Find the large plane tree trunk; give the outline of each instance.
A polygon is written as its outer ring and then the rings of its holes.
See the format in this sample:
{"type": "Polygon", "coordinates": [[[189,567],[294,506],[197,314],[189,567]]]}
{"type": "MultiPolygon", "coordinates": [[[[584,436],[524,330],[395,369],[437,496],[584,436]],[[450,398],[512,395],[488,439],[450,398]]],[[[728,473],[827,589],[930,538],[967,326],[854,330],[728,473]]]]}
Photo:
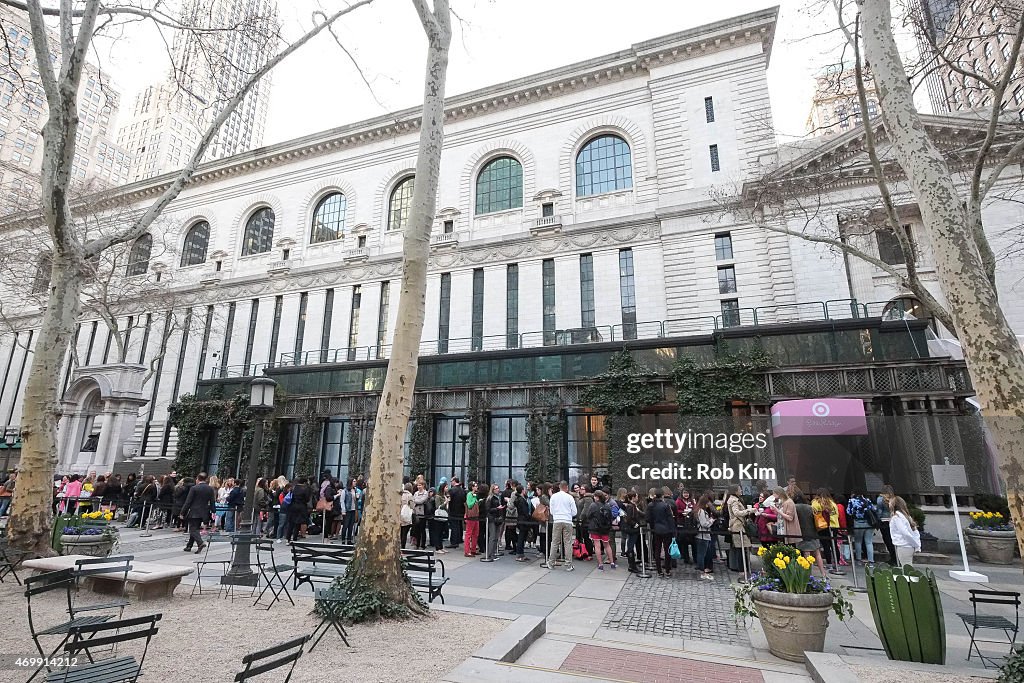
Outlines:
{"type": "Polygon", "coordinates": [[[881,113],[892,148],[912,187],[930,240],[941,285],[957,328],[970,374],[997,452],[999,469],[1006,482],[1010,513],[1020,549],[1024,552],[1024,500],[1021,495],[1024,482],[1024,354],[1000,307],[994,285],[987,274],[985,263],[970,230],[971,225],[943,155],[930,139],[913,104],[911,88],[893,36],[890,0],[858,0],[862,15],[864,48],[878,88],[881,113]]]}
{"type": "Polygon", "coordinates": [[[426,0],[413,0],[428,39],[423,108],[412,206],[403,241],[403,269],[396,327],[387,371],[375,421],[363,514],[355,557],[346,574],[346,583],[368,589],[377,596],[371,613],[350,616],[357,618],[416,615],[424,613],[424,604],[401,570],[400,526],[400,505],[403,470],[403,447],[412,405],[425,312],[426,278],[429,259],[429,240],[434,217],[444,131],[444,93],[451,33],[447,0],[435,0],[433,13],[425,6],[426,0]]]}

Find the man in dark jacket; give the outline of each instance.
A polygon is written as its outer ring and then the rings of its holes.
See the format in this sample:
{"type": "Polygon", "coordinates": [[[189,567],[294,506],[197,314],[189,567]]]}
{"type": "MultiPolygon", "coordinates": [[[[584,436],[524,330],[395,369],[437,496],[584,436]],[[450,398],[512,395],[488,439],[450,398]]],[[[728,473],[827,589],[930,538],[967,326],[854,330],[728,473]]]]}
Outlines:
{"type": "Polygon", "coordinates": [[[448,493],[449,497],[449,505],[448,509],[449,517],[450,540],[448,548],[457,548],[463,539],[463,521],[466,511],[466,502],[467,492],[461,485],[461,480],[457,477],[453,477],[451,481],[451,486],[448,493]]]}
{"type": "Polygon", "coordinates": [[[662,496],[662,492],[652,488],[650,494],[651,500],[647,507],[645,514],[647,523],[653,535],[652,546],[656,569],[659,576],[671,577],[671,567],[670,544],[676,533],[676,527],[672,505],[665,501],[662,496]],[[664,553],[664,566],[661,560],[664,553]]]}
{"type": "Polygon", "coordinates": [[[184,550],[191,553],[194,542],[197,546],[196,551],[197,554],[203,550],[206,544],[202,540],[200,532],[201,523],[209,521],[215,512],[217,493],[207,482],[207,475],[204,471],[197,476],[197,483],[189,489],[187,496],[182,507],[181,517],[187,520],[189,537],[184,550]]]}

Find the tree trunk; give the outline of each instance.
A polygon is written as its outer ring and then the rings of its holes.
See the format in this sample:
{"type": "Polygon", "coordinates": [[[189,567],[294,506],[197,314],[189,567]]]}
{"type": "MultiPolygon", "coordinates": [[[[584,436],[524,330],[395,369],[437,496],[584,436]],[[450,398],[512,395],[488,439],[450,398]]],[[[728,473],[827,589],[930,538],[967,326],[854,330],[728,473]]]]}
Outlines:
{"type": "Polygon", "coordinates": [[[1021,497],[1024,469],[1024,354],[998,303],[995,288],[987,274],[985,262],[972,235],[968,218],[945,160],[927,134],[914,105],[911,89],[891,30],[890,0],[857,0],[862,10],[865,52],[878,88],[881,114],[895,154],[912,187],[931,240],[937,271],[962,343],[964,355],[996,449],[1000,471],[1005,479],[1010,512],[1020,549],[1024,552],[1024,501],[1021,497]]]}
{"type": "Polygon", "coordinates": [[[400,526],[400,504],[403,469],[403,449],[417,375],[419,348],[424,322],[430,234],[434,218],[444,132],[444,94],[450,38],[447,0],[435,0],[433,17],[415,0],[428,40],[423,109],[414,190],[409,220],[403,238],[403,271],[392,350],[375,420],[365,503],[355,557],[351,568],[394,603],[406,606],[413,615],[422,614],[424,610],[413,589],[401,571],[400,526]]]}
{"type": "Polygon", "coordinates": [[[56,464],[56,432],[59,407],[57,403],[61,372],[68,344],[72,337],[79,310],[82,279],[76,263],[64,255],[56,254],[54,258],[48,300],[44,313],[24,394],[20,469],[7,531],[11,545],[37,556],[54,555],[50,545],[52,522],[53,476],[56,464]]]}

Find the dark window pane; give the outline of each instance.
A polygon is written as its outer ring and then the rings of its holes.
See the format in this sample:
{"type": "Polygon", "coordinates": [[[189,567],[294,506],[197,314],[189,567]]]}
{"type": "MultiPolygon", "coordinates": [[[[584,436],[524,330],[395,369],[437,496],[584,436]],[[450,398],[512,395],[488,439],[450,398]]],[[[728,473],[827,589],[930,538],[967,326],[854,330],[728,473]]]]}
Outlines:
{"type": "Polygon", "coordinates": [[[343,233],[347,201],[345,195],[340,193],[332,193],[320,200],[316,206],[313,217],[310,236],[310,243],[317,243],[336,240],[342,237],[343,233]]]}
{"type": "Polygon", "coordinates": [[[632,188],[632,173],[631,152],[628,144],[620,137],[613,135],[604,135],[593,139],[582,148],[577,156],[576,165],[576,195],[581,197],[632,188]]]}

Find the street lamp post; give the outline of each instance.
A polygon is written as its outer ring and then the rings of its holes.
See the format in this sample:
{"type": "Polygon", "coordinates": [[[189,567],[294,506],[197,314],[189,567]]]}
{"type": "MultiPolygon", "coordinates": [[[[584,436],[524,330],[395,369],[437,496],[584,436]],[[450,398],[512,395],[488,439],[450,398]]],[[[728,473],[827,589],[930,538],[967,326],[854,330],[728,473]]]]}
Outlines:
{"type": "Polygon", "coordinates": [[[256,538],[254,532],[254,502],[258,468],[258,460],[263,440],[263,422],[274,409],[274,395],[277,383],[269,377],[261,376],[253,379],[250,385],[250,408],[255,418],[254,433],[247,471],[243,508],[236,524],[236,528],[243,525],[242,520],[249,519],[247,533],[235,534],[231,566],[221,579],[222,583],[238,585],[256,585],[259,575],[252,571],[251,558],[251,544],[256,538]]]}
{"type": "MultiPolygon", "coordinates": [[[[457,424],[458,430],[457,435],[462,444],[462,456],[461,460],[464,466],[469,464],[466,461],[466,448],[470,435],[470,426],[468,420],[460,420],[457,424]]],[[[463,478],[468,479],[477,475],[474,473],[467,473],[463,478]]]]}

